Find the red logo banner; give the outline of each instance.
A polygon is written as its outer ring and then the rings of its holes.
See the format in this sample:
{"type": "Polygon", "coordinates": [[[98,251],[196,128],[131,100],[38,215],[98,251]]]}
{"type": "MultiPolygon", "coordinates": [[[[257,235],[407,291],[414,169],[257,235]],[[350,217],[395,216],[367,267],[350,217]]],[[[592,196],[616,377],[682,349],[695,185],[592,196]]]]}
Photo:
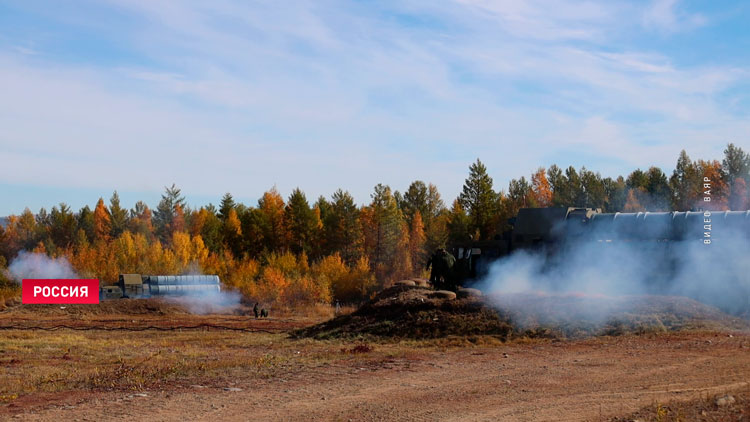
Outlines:
{"type": "Polygon", "coordinates": [[[95,279],[22,279],[22,304],[99,304],[99,280],[95,279]]]}

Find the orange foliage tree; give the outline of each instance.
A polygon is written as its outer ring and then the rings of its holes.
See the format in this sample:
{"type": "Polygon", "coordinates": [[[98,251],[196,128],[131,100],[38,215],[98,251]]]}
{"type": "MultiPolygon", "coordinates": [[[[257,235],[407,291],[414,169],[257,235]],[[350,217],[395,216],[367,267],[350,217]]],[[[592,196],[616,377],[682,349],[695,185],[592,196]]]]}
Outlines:
{"type": "Polygon", "coordinates": [[[623,209],[624,212],[640,212],[645,211],[645,209],[640,202],[637,194],[639,189],[631,189],[628,191],[627,200],[623,209]]]}
{"type": "Polygon", "coordinates": [[[701,171],[702,176],[701,189],[699,197],[707,198],[710,197],[710,202],[701,201],[702,208],[712,210],[724,210],[728,209],[729,203],[729,188],[722,174],[721,164],[718,160],[708,161],[698,160],[698,167],[701,171]]]}
{"type": "Polygon", "coordinates": [[[104,241],[108,241],[110,237],[111,225],[109,213],[102,198],[99,198],[94,211],[94,232],[96,240],[104,241]]]}
{"type": "Polygon", "coordinates": [[[550,184],[547,178],[545,168],[541,167],[531,176],[532,184],[532,190],[534,199],[538,207],[548,207],[552,205],[553,192],[550,184]]]}

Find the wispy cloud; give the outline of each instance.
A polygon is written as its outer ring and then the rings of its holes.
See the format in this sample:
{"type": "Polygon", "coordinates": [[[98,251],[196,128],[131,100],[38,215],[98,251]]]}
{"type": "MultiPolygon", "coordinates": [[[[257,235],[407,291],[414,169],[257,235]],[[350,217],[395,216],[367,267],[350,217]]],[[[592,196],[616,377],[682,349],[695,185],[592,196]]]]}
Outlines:
{"type": "Polygon", "coordinates": [[[284,193],[299,185],[311,195],[328,194],[339,187],[351,190],[359,201],[366,201],[374,183],[385,182],[400,190],[417,177],[437,183],[448,198],[458,193],[469,163],[480,156],[500,185],[541,165],[573,163],[611,174],[655,164],[670,168],[681,148],[716,157],[727,142],[746,132],[745,91],[735,89],[747,79],[748,68],[711,59],[686,63],[673,51],[630,35],[646,28],[665,40],[692,30],[702,14],[676,2],[637,4],[629,2],[460,0],[453,2],[389,2],[367,3],[300,1],[293,8],[260,2],[133,2],[112,0],[89,5],[112,26],[80,17],[89,9],[62,5],[53,12],[19,8],[28,18],[54,22],[49,31],[65,33],[67,42],[53,43],[31,30],[0,34],[0,46],[34,45],[33,54],[12,48],[0,53],[0,151],[11,160],[0,171],[0,182],[145,190],[157,190],[174,180],[188,193],[219,194],[228,190],[243,197],[255,197],[275,183],[284,193]],[[96,49],[80,40],[96,33],[96,49]]]}
{"type": "Polygon", "coordinates": [[[645,11],[643,15],[643,22],[646,27],[662,31],[673,32],[693,29],[707,24],[707,19],[703,14],[686,12],[679,7],[680,0],[652,0],[651,4],[645,11]]]}

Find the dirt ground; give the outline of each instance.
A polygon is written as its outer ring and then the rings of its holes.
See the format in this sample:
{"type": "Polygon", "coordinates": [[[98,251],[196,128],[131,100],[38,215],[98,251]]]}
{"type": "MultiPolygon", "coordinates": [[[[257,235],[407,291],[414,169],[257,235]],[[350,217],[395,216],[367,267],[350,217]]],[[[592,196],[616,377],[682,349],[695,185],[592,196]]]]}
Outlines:
{"type": "MultiPolygon", "coordinates": [[[[243,352],[253,356],[278,356],[279,365],[268,365],[269,371],[259,371],[250,366],[198,379],[188,374],[171,382],[127,390],[90,388],[31,393],[0,406],[0,418],[40,421],[164,420],[353,421],[399,420],[410,421],[456,420],[461,421],[550,421],[611,420],[661,403],[687,401],[735,391],[747,391],[750,380],[750,334],[738,332],[683,331],[565,341],[544,340],[467,344],[465,339],[444,339],[439,341],[358,344],[339,341],[292,340],[284,334],[232,332],[198,347],[209,347],[220,340],[232,344],[212,351],[218,359],[243,352]]],[[[184,344],[193,344],[198,337],[218,334],[196,332],[182,333],[184,344]]],[[[85,332],[84,335],[114,337],[127,335],[117,332],[85,332]]],[[[23,342],[23,331],[0,331],[0,337],[16,335],[23,342]]],[[[178,333],[159,333],[164,344],[178,333]]],[[[23,343],[7,343],[6,349],[20,350],[23,343]]],[[[36,338],[61,334],[37,331],[36,338]]],[[[122,344],[132,348],[133,337],[122,344]]]]}

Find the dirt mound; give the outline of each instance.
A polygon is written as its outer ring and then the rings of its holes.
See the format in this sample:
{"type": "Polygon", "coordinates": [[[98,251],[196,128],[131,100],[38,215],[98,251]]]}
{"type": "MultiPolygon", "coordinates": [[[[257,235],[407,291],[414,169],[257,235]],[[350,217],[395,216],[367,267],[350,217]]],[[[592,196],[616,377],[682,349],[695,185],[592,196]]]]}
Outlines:
{"type": "Polygon", "coordinates": [[[397,338],[437,338],[455,335],[492,335],[507,339],[514,331],[506,317],[496,310],[486,306],[480,297],[468,297],[463,299],[445,298],[429,289],[420,287],[398,285],[384,290],[352,314],[340,316],[329,321],[297,331],[293,334],[298,337],[311,337],[319,339],[347,337],[370,336],[397,338]]]}
{"type": "Polygon", "coordinates": [[[748,329],[750,325],[746,320],[728,315],[718,309],[685,297],[648,295],[615,297],[571,293],[559,294],[540,292],[537,293],[495,294],[488,297],[491,303],[507,312],[514,324],[521,330],[525,330],[529,335],[554,333],[557,337],[583,337],[593,335],[614,335],[698,328],[715,329],[748,329]]]}
{"type": "Polygon", "coordinates": [[[527,293],[480,296],[481,292],[464,292],[458,297],[403,283],[382,291],[352,314],[341,316],[320,324],[297,331],[294,336],[322,339],[331,338],[369,336],[396,338],[437,338],[451,336],[493,335],[505,339],[512,337],[577,338],[602,335],[638,334],[687,329],[750,329],[750,322],[726,314],[715,308],[685,297],[651,296],[632,296],[614,297],[578,294],[527,293]]]}
{"type": "Polygon", "coordinates": [[[73,315],[77,316],[98,315],[167,315],[188,314],[187,310],[178,304],[159,299],[122,299],[101,301],[98,305],[77,305],[73,304],[65,305],[33,305],[29,304],[23,305],[20,304],[7,309],[2,313],[8,313],[20,315],[51,316],[60,316],[73,315]]]}

